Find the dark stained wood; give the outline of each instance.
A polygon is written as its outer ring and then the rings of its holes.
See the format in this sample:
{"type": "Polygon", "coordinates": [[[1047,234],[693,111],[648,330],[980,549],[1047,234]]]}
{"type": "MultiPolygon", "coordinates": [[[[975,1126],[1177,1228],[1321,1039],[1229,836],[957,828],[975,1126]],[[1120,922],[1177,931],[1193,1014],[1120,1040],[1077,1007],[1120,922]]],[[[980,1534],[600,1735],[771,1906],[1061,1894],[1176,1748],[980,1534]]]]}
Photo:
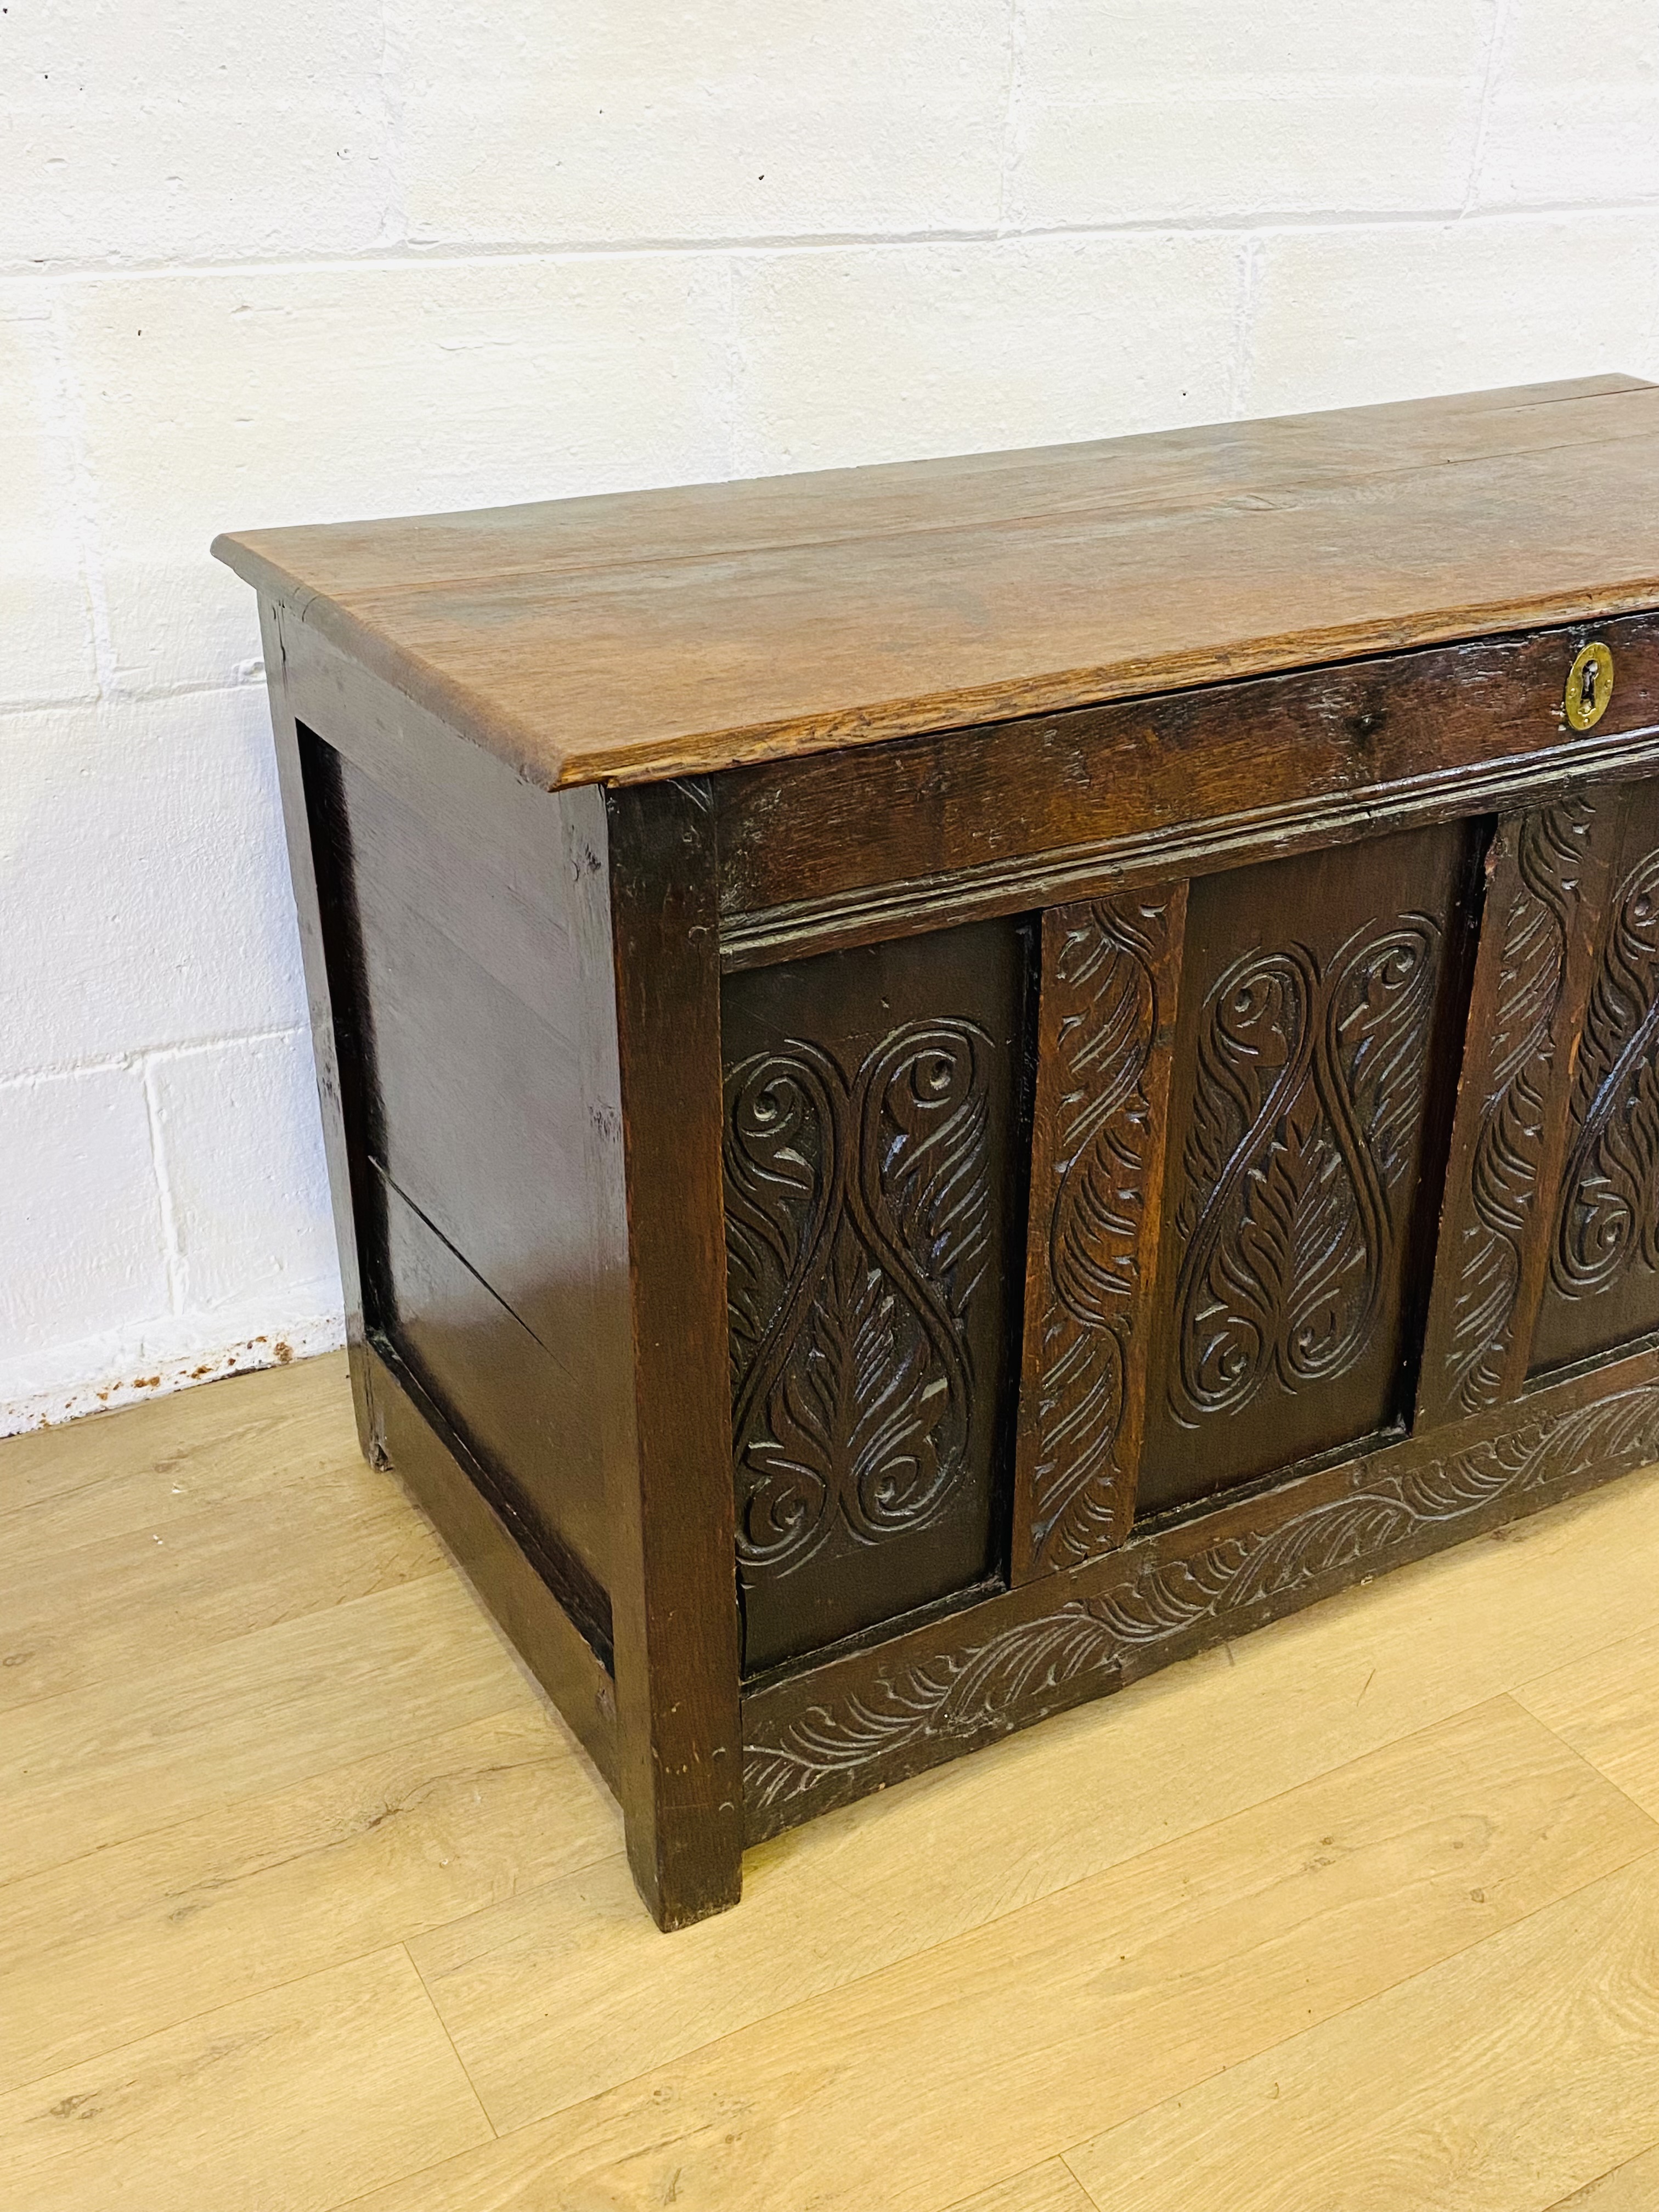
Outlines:
{"type": "Polygon", "coordinates": [[[1545,1507],[1659,1457],[1659,1353],[1651,1349],[1542,1389],[1520,1405],[1491,1410],[1306,1474],[1153,1533],[1073,1571],[1028,1583],[870,1650],[837,1657],[750,1692],[744,1703],[746,1824],[751,1843],[986,1744],[1391,1568],[1545,1507]]]}
{"type": "Polygon", "coordinates": [[[349,1115],[346,1095],[356,1079],[352,1040],[337,1026],[313,841],[281,610],[262,598],[260,607],[262,637],[285,835],[307,991],[307,1008],[343,1300],[346,1344],[358,1438],[365,1456],[374,1456],[374,1434],[354,1205],[368,1174],[353,1131],[361,1127],[361,1106],[354,1097],[349,1115]]]}
{"type": "Polygon", "coordinates": [[[1513,1398],[1523,1384],[1544,1279],[1567,1130],[1571,1074],[1626,803],[1623,787],[1608,785],[1501,822],[1487,857],[1484,913],[1468,1023],[1415,1417],[1422,1427],[1513,1398]]]}
{"type": "Polygon", "coordinates": [[[392,1468],[430,1517],[475,1590],[559,1708],[610,1787],[617,1787],[617,1759],[614,1682],[599,1657],[532,1564],[520,1530],[506,1522],[489,1501],[490,1478],[388,1343],[369,1345],[364,1359],[373,1417],[374,1463],[392,1468]]]}
{"type": "Polygon", "coordinates": [[[381,1173],[450,1249],[443,1267],[459,1295],[444,1310],[431,1267],[398,1285],[381,1269],[386,1328],[404,1330],[404,1348],[477,1449],[492,1466],[495,1501],[542,1534],[542,1562],[562,1558],[558,1585],[583,1592],[582,1625],[608,1650],[606,1473],[593,1372],[605,1180],[590,1155],[592,1125],[616,1104],[591,1097],[583,1059],[594,1022],[614,1026],[609,968],[579,950],[571,909],[570,815],[581,799],[539,793],[303,630],[282,646],[287,691],[329,742],[307,732],[309,837],[327,882],[359,1152],[367,1171],[357,1204],[365,1221],[384,1222],[381,1173]]]}
{"type": "MultiPolygon", "coordinates": [[[[604,799],[595,792],[540,793],[317,641],[287,662],[288,687],[307,720],[295,800],[306,845],[326,878],[318,914],[331,989],[330,1044],[349,1073],[339,1122],[356,1167],[347,1219],[354,1279],[361,1279],[368,1353],[401,1387],[402,1426],[368,1430],[368,1449],[393,1452],[480,1589],[589,1744],[618,1738],[608,1662],[615,1646],[635,1734],[605,1758],[629,1819],[631,1851],[652,1908],[669,1923],[707,1907],[708,1868],[681,1864],[702,1842],[695,1786],[685,1790],[653,1734],[656,1711],[673,1698],[641,1649],[642,1525],[627,1182],[604,799]],[[623,1593],[621,1622],[594,1568],[623,1593]],[[569,1659],[573,1637],[590,1648],[586,1669],[569,1659]],[[549,1644],[548,1608],[563,1626],[549,1644]]],[[[722,1675],[732,1714],[725,1772],[736,1776],[736,1652],[722,1675]]],[[[678,1629],[672,1586],[655,1613],[659,1646],[678,1629]]],[[[730,1902],[739,1866],[735,1839],[716,1870],[730,1902]]],[[[722,1432],[717,1472],[729,1522],[729,1468],[722,1432]]],[[[709,1090],[718,1160],[717,1051],[709,1090]]],[[[735,1782],[724,1826],[737,1836],[735,1782]]],[[[723,1583],[732,1611],[729,1532],[723,1583]]]]}
{"type": "Polygon", "coordinates": [[[1659,444],[1659,393],[1626,380],[1604,379],[1440,401],[1176,431],[1078,447],[413,520],[245,533],[216,541],[220,557],[386,682],[544,786],[652,780],[1458,638],[1608,617],[1659,600],[1659,519],[1649,490],[1659,444]]]}
{"type": "Polygon", "coordinates": [[[574,953],[551,894],[562,897],[560,799],[542,793],[524,796],[547,812],[538,903],[514,899],[508,882],[460,853],[437,824],[392,798],[304,728],[301,738],[315,848],[326,883],[336,994],[348,1008],[357,1042],[362,1153],[394,1194],[379,1320],[482,1459],[495,1465],[556,1552],[574,1553],[572,1586],[595,1590],[583,1624],[608,1639],[605,1481],[592,1391],[592,1218],[581,1145],[580,1075],[574,1033],[580,1010],[574,953]]]}
{"type": "Polygon", "coordinates": [[[1462,1015],[1470,851],[1465,828],[1451,824],[1207,878],[1191,886],[1173,1062],[1157,1331],[1138,1480],[1138,1512],[1151,1516],[1389,1429],[1401,1417],[1420,1304],[1413,1286],[1426,1279],[1462,1015]]]}
{"type": "Polygon", "coordinates": [[[396,1187],[384,1178],[362,1207],[366,1307],[370,1341],[420,1381],[423,1395],[443,1411],[447,1426],[467,1442],[470,1464],[483,1470],[484,1494],[607,1667],[612,1653],[611,1610],[607,1590],[593,1563],[610,1550],[601,1499],[589,1495],[597,1468],[590,1468],[592,1409],[565,1370],[396,1187]],[[572,1432],[571,1407],[580,1402],[583,1423],[572,1432]]]}
{"type": "Polygon", "coordinates": [[[617,1455],[611,1506],[615,1541],[612,1595],[620,1733],[619,1784],[634,1878],[662,1928],[678,1927],[737,1902],[741,1883],[742,1796],[738,1708],[739,1657],[726,1376],[726,1262],[721,1194],[721,1068],[713,806],[706,786],[678,782],[611,795],[606,806],[611,931],[615,970],[617,1085],[625,1172],[634,1407],[633,1451],[617,1455]]]}
{"type": "MultiPolygon", "coordinates": [[[[481,872],[499,897],[542,915],[570,922],[568,880],[550,872],[549,820],[568,818],[571,799],[542,793],[486,750],[460,740],[455,729],[358,665],[310,628],[289,619],[283,627],[284,677],[299,720],[322,735],[331,747],[405,811],[442,836],[461,870],[481,872]]],[[[489,941],[467,932],[468,940],[480,946],[489,941]]]]}
{"type": "Polygon", "coordinates": [[[911,929],[1068,901],[1122,885],[1214,872],[1291,851],[1372,837],[1382,829],[1539,803],[1589,775],[1623,775],[1659,761],[1659,617],[1649,615],[1564,631],[1491,640],[994,726],[735,772],[720,782],[723,957],[732,968],[911,929]],[[1612,644],[1616,666],[1611,707],[1590,732],[1569,732],[1563,710],[1566,680],[1580,645],[1592,635],[1612,644]]]}
{"type": "Polygon", "coordinates": [[[737,1553],[746,1672],[756,1672],[986,1580],[1002,1553],[1000,1466],[1017,1377],[1018,1256],[1023,1212],[1025,933],[995,922],[756,971],[729,980],[723,994],[724,1158],[737,1553]]]}
{"type": "Polygon", "coordinates": [[[1562,1167],[1553,1203],[1531,1361],[1534,1374],[1613,1349],[1659,1328],[1659,780],[1632,788],[1625,807],[1622,841],[1599,935],[1578,1036],[1562,1167]]]}
{"type": "Polygon", "coordinates": [[[1170,1067],[1188,896],[1184,883],[1048,909],[1043,917],[1041,997],[1012,1547],[1015,1580],[1077,1565],[1122,1541],[1131,1525],[1144,1425],[1149,1342],[1157,1307],[1170,1067]]]}

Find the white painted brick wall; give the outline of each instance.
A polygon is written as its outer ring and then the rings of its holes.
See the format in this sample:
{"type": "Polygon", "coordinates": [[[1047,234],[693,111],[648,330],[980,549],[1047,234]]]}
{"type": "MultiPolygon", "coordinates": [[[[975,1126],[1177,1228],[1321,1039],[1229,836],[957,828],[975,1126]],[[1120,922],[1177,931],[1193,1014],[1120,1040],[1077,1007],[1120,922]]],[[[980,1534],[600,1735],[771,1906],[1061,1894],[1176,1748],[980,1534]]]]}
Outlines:
{"type": "Polygon", "coordinates": [[[0,43],[0,1430],[335,1341],[338,1297],[249,593],[206,557],[217,528],[450,506],[1086,436],[1620,368],[1659,377],[1659,12],[1650,0],[1401,0],[1343,9],[1291,0],[298,0],[277,11],[238,0],[9,0],[0,43]]]}

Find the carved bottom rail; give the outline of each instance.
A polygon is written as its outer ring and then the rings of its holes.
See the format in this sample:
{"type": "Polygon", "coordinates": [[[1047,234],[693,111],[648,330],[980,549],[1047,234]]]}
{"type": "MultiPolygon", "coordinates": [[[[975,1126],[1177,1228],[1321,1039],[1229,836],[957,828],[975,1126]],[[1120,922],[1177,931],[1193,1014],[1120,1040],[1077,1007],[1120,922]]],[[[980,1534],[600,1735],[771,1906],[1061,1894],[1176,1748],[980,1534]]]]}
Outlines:
{"type": "Polygon", "coordinates": [[[1073,1572],[1023,1586],[880,1645],[852,1653],[757,1689],[744,1703],[745,1833],[752,1842],[1112,1690],[1217,1642],[1289,1613],[1340,1588],[1527,1514],[1659,1458],[1659,1350],[1650,1349],[1438,1431],[1430,1440],[1404,1439],[1158,1531],[1073,1572]]]}

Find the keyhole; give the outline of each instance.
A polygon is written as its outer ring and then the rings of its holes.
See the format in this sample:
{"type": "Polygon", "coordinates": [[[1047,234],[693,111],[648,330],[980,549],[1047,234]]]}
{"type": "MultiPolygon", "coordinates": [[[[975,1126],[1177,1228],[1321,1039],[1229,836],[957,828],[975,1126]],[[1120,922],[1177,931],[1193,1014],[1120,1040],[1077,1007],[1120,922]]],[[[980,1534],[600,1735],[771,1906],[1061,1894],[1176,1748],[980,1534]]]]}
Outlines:
{"type": "Polygon", "coordinates": [[[1585,646],[1575,659],[1568,672],[1563,703],[1566,721],[1574,730],[1585,731],[1597,725],[1610,707],[1615,674],[1611,651],[1600,641],[1585,646]]]}

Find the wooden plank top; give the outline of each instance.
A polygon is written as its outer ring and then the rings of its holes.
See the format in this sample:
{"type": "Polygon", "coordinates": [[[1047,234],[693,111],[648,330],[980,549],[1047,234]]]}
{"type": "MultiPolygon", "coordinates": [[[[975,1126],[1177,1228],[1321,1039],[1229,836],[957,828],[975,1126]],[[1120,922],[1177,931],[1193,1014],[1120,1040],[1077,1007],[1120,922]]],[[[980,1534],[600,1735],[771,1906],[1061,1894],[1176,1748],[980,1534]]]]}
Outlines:
{"type": "Polygon", "coordinates": [[[217,557],[384,679],[544,787],[653,780],[1502,630],[1612,615],[1659,604],[1659,386],[1608,377],[1053,447],[547,502],[449,515],[252,532],[216,539],[217,557]]]}

